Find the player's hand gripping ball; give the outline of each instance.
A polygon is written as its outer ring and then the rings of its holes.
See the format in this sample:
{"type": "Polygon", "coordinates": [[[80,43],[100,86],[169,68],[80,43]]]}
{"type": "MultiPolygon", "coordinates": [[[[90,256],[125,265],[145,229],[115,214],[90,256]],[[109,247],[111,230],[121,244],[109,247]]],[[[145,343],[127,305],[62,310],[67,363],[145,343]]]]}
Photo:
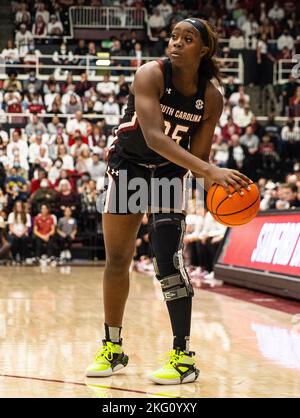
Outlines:
{"type": "Polygon", "coordinates": [[[208,209],[216,221],[226,226],[231,227],[242,225],[251,221],[256,215],[260,207],[260,196],[259,191],[256,185],[253,183],[249,185],[249,190],[245,188],[242,188],[243,196],[233,188],[235,187],[230,186],[231,197],[229,197],[224,187],[220,185],[216,184],[213,185],[209,188],[206,201],[208,209]]]}

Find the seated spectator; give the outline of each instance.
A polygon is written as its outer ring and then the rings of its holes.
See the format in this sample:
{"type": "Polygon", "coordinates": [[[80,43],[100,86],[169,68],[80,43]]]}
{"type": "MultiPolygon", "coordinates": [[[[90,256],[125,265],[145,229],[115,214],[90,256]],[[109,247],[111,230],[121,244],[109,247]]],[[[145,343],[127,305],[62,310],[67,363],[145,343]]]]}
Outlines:
{"type": "Polygon", "coordinates": [[[85,39],[81,39],[78,41],[78,45],[74,52],[75,58],[74,64],[83,65],[85,64],[85,59],[82,57],[85,57],[88,53],[88,49],[85,43],[85,39]],[[81,58],[78,57],[80,56],[81,58]]]}
{"type": "Polygon", "coordinates": [[[274,6],[270,9],[268,13],[268,17],[273,20],[279,20],[279,21],[283,19],[285,15],[284,10],[284,9],[279,6],[279,2],[277,1],[275,1],[274,4],[274,6]]]}
{"type": "Polygon", "coordinates": [[[238,52],[243,49],[245,48],[245,39],[240,30],[236,28],[230,37],[229,42],[229,47],[234,56],[237,56],[238,52]]]}
{"type": "Polygon", "coordinates": [[[105,100],[103,99],[107,99],[109,95],[114,94],[115,90],[115,86],[114,82],[110,81],[108,73],[103,76],[103,80],[102,82],[98,82],[96,88],[97,92],[100,93],[100,99],[105,100]]]}
{"type": "Polygon", "coordinates": [[[59,132],[62,132],[64,128],[64,125],[57,116],[53,116],[53,117],[49,123],[47,125],[47,129],[50,136],[55,135],[55,136],[59,135],[59,132]]]}
{"type": "Polygon", "coordinates": [[[262,136],[262,141],[259,146],[259,152],[261,159],[261,164],[262,174],[264,177],[268,177],[270,172],[271,173],[272,173],[273,178],[277,169],[277,165],[279,160],[279,157],[275,150],[275,146],[273,142],[271,141],[271,137],[266,134],[262,136]]]}
{"type": "Polygon", "coordinates": [[[66,145],[68,142],[68,136],[64,134],[57,134],[59,135],[51,136],[49,143],[49,154],[50,158],[54,160],[55,159],[58,157],[58,149],[60,145],[66,145]]]}
{"type": "Polygon", "coordinates": [[[134,67],[138,67],[142,65],[143,63],[142,59],[143,53],[141,44],[138,42],[137,42],[134,47],[134,50],[131,51],[130,54],[131,57],[135,57],[135,58],[131,60],[130,65],[134,67]]]}
{"type": "Polygon", "coordinates": [[[111,95],[110,97],[109,95],[108,101],[104,104],[103,109],[103,114],[106,115],[111,115],[105,117],[106,122],[107,126],[107,130],[109,130],[118,125],[120,120],[120,109],[118,104],[115,100],[115,96],[111,95]]]}
{"type": "Polygon", "coordinates": [[[0,259],[3,260],[9,260],[10,250],[10,245],[7,238],[5,221],[4,220],[2,216],[0,216],[0,259]]]}
{"type": "MultiPolygon", "coordinates": [[[[124,50],[123,50],[121,46],[121,42],[117,39],[113,41],[113,44],[110,50],[111,57],[124,57],[126,54],[124,50]]],[[[120,69],[127,64],[127,62],[121,59],[111,59],[111,66],[119,67],[119,69],[120,69]]],[[[119,71],[115,70],[112,70],[111,73],[113,75],[119,75],[119,71]]]]}
{"type": "Polygon", "coordinates": [[[277,40],[277,47],[278,51],[282,51],[285,47],[286,48],[290,51],[293,51],[294,49],[294,40],[290,33],[288,29],[285,29],[281,35],[277,40]]]}
{"type": "Polygon", "coordinates": [[[45,170],[41,168],[38,168],[37,172],[36,170],[36,177],[35,177],[31,180],[30,187],[30,195],[34,194],[41,186],[41,181],[44,179],[48,180],[47,179],[47,174],[45,170]]]}
{"type": "Polygon", "coordinates": [[[26,134],[29,138],[33,136],[34,135],[47,133],[47,129],[45,125],[39,117],[35,114],[33,114],[30,121],[28,123],[25,128],[25,132],[26,134]]]}
{"type": "Polygon", "coordinates": [[[35,245],[37,258],[40,259],[43,254],[47,254],[49,260],[54,254],[54,246],[55,224],[54,218],[51,214],[50,209],[46,204],[42,204],[40,212],[34,219],[34,224],[33,233],[35,240],[35,245]]]}
{"type": "Polygon", "coordinates": [[[88,80],[88,74],[85,72],[84,71],[81,75],[80,81],[76,83],[76,93],[81,97],[83,97],[86,91],[90,89],[92,87],[92,83],[88,80]]]}
{"type": "Polygon", "coordinates": [[[300,135],[300,131],[299,127],[295,124],[295,120],[293,119],[289,119],[287,123],[282,129],[281,133],[281,137],[283,142],[283,151],[285,158],[296,162],[299,158],[300,152],[299,153],[300,135]]]}
{"type": "Polygon", "coordinates": [[[231,136],[235,134],[238,135],[240,134],[241,130],[233,121],[232,117],[230,115],[227,120],[227,122],[222,128],[222,138],[228,142],[230,140],[231,136]]]}
{"type": "Polygon", "coordinates": [[[71,155],[74,159],[77,159],[80,155],[83,150],[89,150],[89,146],[84,141],[83,143],[83,138],[79,131],[77,131],[74,135],[73,140],[74,138],[74,142],[72,146],[70,147],[69,151],[71,155]]]}
{"type": "MultiPolygon", "coordinates": [[[[55,51],[52,58],[53,62],[56,66],[59,65],[65,65],[63,66],[72,65],[74,62],[74,56],[71,50],[68,50],[68,46],[64,41],[60,46],[59,51],[55,51]]],[[[59,67],[58,69],[57,67],[55,74],[59,75],[60,73],[59,67]]]]}
{"type": "Polygon", "coordinates": [[[23,82],[23,90],[24,92],[28,92],[32,94],[35,93],[41,93],[43,84],[41,80],[37,79],[36,74],[34,70],[31,70],[29,74],[28,79],[23,82]]]}
{"type": "Polygon", "coordinates": [[[235,169],[240,171],[244,173],[248,172],[247,167],[248,149],[245,145],[240,144],[240,141],[239,136],[234,134],[231,138],[228,151],[229,151],[229,155],[227,165],[228,168],[235,169]]]}
{"type": "Polygon", "coordinates": [[[238,127],[243,128],[244,128],[250,124],[253,116],[253,112],[250,109],[250,107],[247,103],[246,105],[243,99],[240,99],[238,105],[233,107],[232,111],[232,115],[233,121],[238,127]]]}
{"type": "Polygon", "coordinates": [[[261,24],[259,27],[259,34],[262,35],[264,34],[267,38],[272,39],[276,38],[275,37],[274,32],[274,27],[273,25],[268,18],[263,18],[265,19],[261,20],[261,24]]]}
{"type": "Polygon", "coordinates": [[[13,40],[9,39],[7,42],[7,44],[6,48],[3,49],[1,53],[1,57],[4,59],[6,64],[18,64],[20,60],[19,59],[19,53],[17,48],[14,48],[13,40]]]}
{"type": "Polygon", "coordinates": [[[50,14],[45,5],[43,2],[38,2],[37,5],[36,13],[35,17],[36,19],[40,16],[42,16],[46,24],[48,24],[50,18],[50,14]]]}
{"type": "Polygon", "coordinates": [[[49,158],[48,153],[48,147],[44,144],[45,145],[41,145],[39,149],[39,154],[36,159],[35,162],[35,167],[39,167],[42,168],[48,173],[53,163],[51,159],[49,158]]]}
{"type": "Polygon", "coordinates": [[[86,147],[82,148],[77,158],[76,167],[75,167],[77,172],[80,174],[85,173],[83,172],[88,172],[90,167],[92,166],[93,161],[91,157],[90,156],[90,150],[89,148],[85,143],[86,147]]]}
{"type": "Polygon", "coordinates": [[[166,51],[166,50],[168,46],[168,38],[167,31],[165,30],[161,30],[158,35],[158,39],[154,44],[152,48],[151,55],[155,57],[167,56],[166,51]]]}
{"type": "Polygon", "coordinates": [[[232,93],[229,98],[229,103],[233,106],[239,105],[237,104],[240,102],[238,101],[242,99],[246,105],[250,103],[250,97],[249,95],[245,93],[245,89],[244,85],[240,85],[237,92],[232,93]]]}
{"type": "Polygon", "coordinates": [[[249,13],[249,14],[245,21],[242,25],[241,28],[245,36],[245,44],[246,48],[256,49],[255,48],[256,37],[259,31],[259,26],[255,19],[255,17],[253,13],[249,13]]]}
{"type": "MultiPolygon", "coordinates": [[[[4,81],[3,86],[3,90],[9,92],[22,92],[22,85],[20,81],[17,78],[18,75],[16,71],[12,71],[9,75],[9,78],[4,81]]],[[[5,101],[5,96],[4,99],[5,101]]]]}
{"type": "Polygon", "coordinates": [[[87,181],[84,181],[81,187],[81,195],[80,193],[81,201],[81,209],[83,216],[83,222],[85,227],[89,229],[93,229],[95,219],[94,215],[97,213],[96,204],[98,193],[97,194],[96,182],[87,178],[87,181]]]}
{"type": "Polygon", "coordinates": [[[63,162],[60,158],[56,158],[58,159],[55,159],[52,166],[49,171],[48,176],[48,178],[51,183],[51,184],[55,184],[58,179],[59,179],[63,163],[63,162]]]}
{"type": "Polygon", "coordinates": [[[32,33],[34,36],[35,37],[45,37],[47,34],[47,26],[42,15],[38,15],[34,24],[33,25],[32,29],[32,33]]]}
{"type": "Polygon", "coordinates": [[[95,151],[92,155],[92,164],[89,166],[87,171],[88,171],[90,175],[92,180],[96,181],[100,178],[105,176],[106,169],[106,165],[103,160],[100,159],[100,156],[98,152],[96,154],[95,151]]]}
{"type": "Polygon", "coordinates": [[[67,104],[66,102],[63,108],[63,113],[68,114],[74,114],[79,111],[82,112],[82,103],[79,97],[75,94],[71,94],[69,97],[67,104]]]}
{"type": "Polygon", "coordinates": [[[8,144],[6,150],[8,159],[12,161],[14,156],[16,153],[16,151],[18,151],[18,155],[20,155],[22,159],[23,159],[27,160],[28,154],[28,145],[26,141],[22,139],[22,138],[18,129],[15,129],[12,134],[12,139],[8,144]]]}
{"type": "Polygon", "coordinates": [[[245,134],[240,137],[240,143],[241,145],[245,145],[248,149],[249,153],[252,154],[256,153],[258,151],[259,143],[259,138],[255,135],[253,134],[253,130],[251,125],[248,125],[246,129],[245,134]]]}
{"type": "Polygon", "coordinates": [[[47,34],[50,36],[61,36],[63,33],[63,27],[61,22],[60,22],[55,14],[53,14],[50,16],[50,20],[47,26],[47,34]]]}
{"type": "Polygon", "coordinates": [[[8,199],[7,206],[8,210],[11,211],[14,205],[17,200],[26,201],[28,194],[28,190],[27,183],[24,177],[20,175],[20,171],[19,166],[15,165],[9,172],[5,182],[6,191],[8,195],[8,199]]]}
{"type": "Polygon", "coordinates": [[[288,208],[299,208],[300,206],[300,201],[297,196],[298,194],[298,190],[297,185],[292,183],[293,184],[283,184],[282,187],[282,200],[288,204],[288,208]]]}
{"type": "Polygon", "coordinates": [[[35,191],[31,196],[30,200],[32,205],[32,210],[33,214],[37,214],[40,209],[42,205],[46,204],[52,211],[54,208],[56,203],[57,195],[56,191],[52,188],[48,179],[46,178],[45,178],[40,181],[40,188],[35,191]]]}
{"type": "Polygon", "coordinates": [[[9,228],[9,238],[11,245],[12,256],[14,261],[21,262],[25,261],[28,255],[27,251],[28,245],[28,241],[29,229],[31,226],[31,220],[30,216],[26,211],[24,202],[20,201],[16,201],[14,205],[13,211],[9,214],[7,223],[9,228]]]}
{"type": "Polygon", "coordinates": [[[58,146],[58,150],[57,157],[60,158],[63,162],[63,166],[61,167],[65,170],[74,170],[74,161],[72,156],[67,153],[67,149],[65,145],[60,145],[58,146]]]}
{"type": "Polygon", "coordinates": [[[159,33],[165,26],[166,25],[165,21],[163,17],[160,13],[160,11],[157,7],[156,9],[155,7],[154,12],[152,15],[151,14],[148,20],[148,24],[149,26],[153,37],[156,37],[159,33]]]}
{"type": "Polygon", "coordinates": [[[77,223],[76,219],[72,217],[72,210],[70,207],[66,207],[64,211],[64,216],[58,220],[57,234],[60,253],[60,260],[71,260],[72,256],[71,251],[72,244],[76,236],[77,232],[77,223]]]}
{"type": "Polygon", "coordinates": [[[29,51],[29,47],[34,43],[34,39],[32,34],[30,31],[26,29],[26,25],[25,24],[21,24],[20,26],[20,30],[16,33],[15,39],[15,43],[19,53],[19,56],[23,57],[29,51]]]}
{"type": "Polygon", "coordinates": [[[66,207],[70,207],[72,209],[73,213],[79,213],[80,206],[80,202],[79,197],[77,193],[72,192],[72,188],[70,182],[65,179],[60,181],[58,188],[58,193],[56,201],[56,205],[57,215],[62,216],[66,207]]]}
{"type": "Polygon", "coordinates": [[[291,98],[289,104],[289,115],[292,117],[300,117],[300,87],[299,85],[296,89],[295,95],[292,97],[291,98]]]}
{"type": "Polygon", "coordinates": [[[228,145],[224,139],[220,136],[218,136],[216,140],[212,145],[211,149],[212,153],[212,158],[215,164],[220,167],[226,167],[226,166],[228,159],[228,145]]]}
{"type": "Polygon", "coordinates": [[[45,111],[43,99],[40,93],[34,92],[35,93],[30,93],[26,94],[26,95],[23,102],[23,107],[25,101],[26,105],[26,106],[29,113],[37,114],[40,113],[44,113],[45,111]]]}
{"type": "Polygon", "coordinates": [[[18,26],[23,23],[25,24],[25,22],[30,22],[31,18],[31,16],[28,10],[28,5],[24,2],[21,3],[17,5],[17,11],[15,17],[15,24],[18,26]]]}
{"type": "Polygon", "coordinates": [[[166,23],[169,19],[170,15],[171,15],[173,10],[171,4],[166,0],[161,0],[159,4],[158,4],[156,8],[160,11],[160,13],[166,23]]]}
{"type": "Polygon", "coordinates": [[[68,120],[66,127],[67,134],[73,137],[78,129],[82,135],[86,137],[87,135],[87,124],[86,120],[83,119],[81,111],[77,111],[74,118],[68,120]]]}
{"type": "Polygon", "coordinates": [[[125,77],[124,75],[120,75],[117,83],[115,87],[115,90],[116,98],[119,104],[125,104],[128,96],[129,94],[129,86],[125,79],[125,77]]]}

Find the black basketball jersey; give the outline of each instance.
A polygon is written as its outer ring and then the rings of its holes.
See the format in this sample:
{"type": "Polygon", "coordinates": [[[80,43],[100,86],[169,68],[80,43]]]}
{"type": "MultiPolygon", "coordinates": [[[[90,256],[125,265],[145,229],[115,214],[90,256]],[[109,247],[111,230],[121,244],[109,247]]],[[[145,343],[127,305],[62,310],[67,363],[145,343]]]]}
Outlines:
{"type": "MultiPolygon", "coordinates": [[[[206,84],[206,80],[200,77],[199,78],[197,93],[192,97],[186,97],[176,90],[172,82],[172,66],[169,59],[158,60],[161,67],[164,78],[164,93],[160,100],[161,108],[164,117],[165,125],[165,134],[169,136],[181,146],[186,149],[189,149],[190,138],[199,126],[204,112],[204,99],[206,84]]],[[[116,133],[116,139],[110,149],[115,151],[121,156],[136,163],[153,164],[160,164],[168,161],[148,147],[139,124],[135,108],[135,100],[134,95],[130,92],[124,117],[116,133]]]]}

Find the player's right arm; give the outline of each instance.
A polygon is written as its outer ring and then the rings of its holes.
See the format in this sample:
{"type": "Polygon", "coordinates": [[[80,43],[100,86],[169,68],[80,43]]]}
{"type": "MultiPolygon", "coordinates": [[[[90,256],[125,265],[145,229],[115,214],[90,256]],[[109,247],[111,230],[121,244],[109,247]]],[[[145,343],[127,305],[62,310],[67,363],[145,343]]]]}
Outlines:
{"type": "MultiPolygon", "coordinates": [[[[160,104],[160,98],[163,94],[164,84],[162,73],[157,62],[151,62],[140,67],[136,73],[132,89],[135,99],[135,106],[139,123],[148,147],[168,160],[197,174],[197,177],[214,178],[214,168],[208,162],[204,161],[177,144],[173,139],[165,134],[165,127],[163,115],[160,104]]],[[[237,181],[232,181],[234,186],[241,187],[237,181]]]]}

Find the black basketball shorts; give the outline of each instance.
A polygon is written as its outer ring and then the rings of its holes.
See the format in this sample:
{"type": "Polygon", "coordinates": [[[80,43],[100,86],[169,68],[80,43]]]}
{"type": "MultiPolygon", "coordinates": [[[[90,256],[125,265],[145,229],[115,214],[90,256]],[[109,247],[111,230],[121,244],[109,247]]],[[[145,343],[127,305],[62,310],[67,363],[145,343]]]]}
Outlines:
{"type": "Polygon", "coordinates": [[[185,213],[188,202],[189,185],[190,181],[189,172],[185,169],[170,162],[163,163],[162,165],[140,164],[130,161],[114,151],[110,153],[106,173],[104,190],[99,197],[97,204],[98,211],[102,213],[121,214],[144,213],[168,213],[172,212],[181,213],[185,213]]]}

